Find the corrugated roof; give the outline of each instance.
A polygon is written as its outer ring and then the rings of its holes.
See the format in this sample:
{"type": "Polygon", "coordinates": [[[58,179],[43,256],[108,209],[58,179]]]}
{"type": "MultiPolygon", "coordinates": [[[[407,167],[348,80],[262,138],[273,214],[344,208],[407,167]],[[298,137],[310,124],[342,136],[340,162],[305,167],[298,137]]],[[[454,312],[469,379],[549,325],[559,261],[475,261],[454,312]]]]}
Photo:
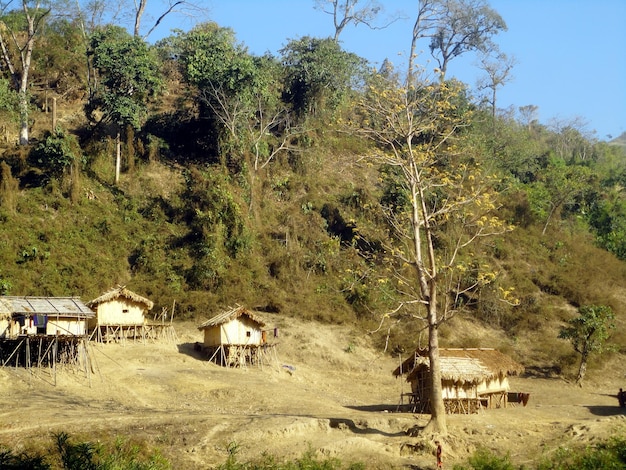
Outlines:
{"type": "MultiPolygon", "coordinates": [[[[506,355],[494,349],[484,348],[473,348],[459,349],[451,348],[445,349],[443,348],[439,350],[442,380],[450,380],[456,382],[465,382],[476,383],[497,376],[515,375],[523,371],[524,367],[506,355]]],[[[429,369],[430,363],[426,351],[418,350],[400,366],[394,370],[393,375],[397,376],[407,374],[407,381],[411,380],[419,370],[429,369]]]]}
{"type": "Polygon", "coordinates": [[[135,302],[144,304],[148,310],[152,309],[154,305],[152,301],[133,292],[129,290],[124,286],[118,286],[110,290],[95,299],[94,299],[87,303],[87,306],[94,307],[102,303],[122,297],[129,299],[135,302]]]}
{"type": "Polygon", "coordinates": [[[210,327],[217,326],[223,324],[240,317],[241,316],[246,316],[256,323],[261,327],[265,326],[265,323],[255,314],[241,306],[238,306],[234,308],[229,307],[229,309],[222,312],[213,317],[200,325],[197,329],[201,330],[210,327]]]}
{"type": "Polygon", "coordinates": [[[15,296],[2,296],[0,299],[0,313],[9,314],[17,314],[30,315],[37,314],[84,317],[89,318],[94,317],[95,313],[77,297],[47,297],[15,296]]]}

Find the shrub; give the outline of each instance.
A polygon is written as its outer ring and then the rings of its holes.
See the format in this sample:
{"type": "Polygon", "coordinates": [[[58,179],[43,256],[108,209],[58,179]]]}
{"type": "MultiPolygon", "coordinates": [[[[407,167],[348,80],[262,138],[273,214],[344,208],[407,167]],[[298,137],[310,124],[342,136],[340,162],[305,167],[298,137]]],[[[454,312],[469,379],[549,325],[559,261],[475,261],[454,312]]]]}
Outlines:
{"type": "Polygon", "coordinates": [[[515,470],[515,466],[511,463],[508,455],[501,457],[496,455],[487,449],[479,449],[468,459],[468,466],[455,465],[453,469],[458,470],[515,470]]]}
{"type": "Polygon", "coordinates": [[[28,160],[31,165],[38,168],[44,172],[49,178],[62,176],[74,163],[82,161],[81,151],[77,139],[72,135],[67,134],[62,130],[57,128],[53,133],[48,132],[43,140],[37,145],[33,149],[29,155],[28,160]]]}

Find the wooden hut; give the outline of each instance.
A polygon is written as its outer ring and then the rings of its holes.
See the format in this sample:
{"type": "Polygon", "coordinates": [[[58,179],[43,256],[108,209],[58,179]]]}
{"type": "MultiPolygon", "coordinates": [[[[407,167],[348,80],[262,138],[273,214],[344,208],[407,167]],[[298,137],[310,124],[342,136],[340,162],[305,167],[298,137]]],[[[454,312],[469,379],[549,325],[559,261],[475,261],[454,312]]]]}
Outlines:
{"type": "Polygon", "coordinates": [[[129,290],[124,286],[117,286],[86,304],[95,310],[96,314],[90,323],[90,329],[93,333],[96,340],[101,341],[116,341],[128,338],[137,339],[144,339],[153,337],[155,326],[146,320],[146,315],[154,306],[152,301],[129,290]]]}
{"type": "Polygon", "coordinates": [[[258,364],[265,353],[274,346],[267,342],[267,331],[263,328],[267,325],[257,314],[239,305],[233,308],[229,308],[203,323],[197,328],[205,333],[201,349],[215,362],[225,366],[244,366],[248,364],[258,364]]]}
{"type": "MultiPolygon", "coordinates": [[[[509,357],[495,349],[479,348],[455,349],[439,349],[443,398],[447,413],[473,413],[483,408],[507,408],[509,385],[508,377],[522,372],[524,368],[509,357]]],[[[414,411],[428,413],[430,409],[429,361],[427,350],[416,350],[414,355],[403,362],[393,373],[396,377],[406,375],[406,379],[411,385],[411,392],[407,394],[414,411]]]]}
{"type": "Polygon", "coordinates": [[[87,342],[88,320],[96,315],[77,297],[59,297],[1,296],[0,301],[0,366],[25,367],[29,368],[34,365],[38,367],[53,366],[57,364],[76,364],[81,363],[84,367],[87,362],[87,342]]]}
{"type": "Polygon", "coordinates": [[[94,312],[77,297],[42,297],[20,296],[1,296],[0,301],[0,338],[14,338],[21,335],[41,335],[80,336],[86,335],[88,330],[88,321],[95,316],[94,312]]]}

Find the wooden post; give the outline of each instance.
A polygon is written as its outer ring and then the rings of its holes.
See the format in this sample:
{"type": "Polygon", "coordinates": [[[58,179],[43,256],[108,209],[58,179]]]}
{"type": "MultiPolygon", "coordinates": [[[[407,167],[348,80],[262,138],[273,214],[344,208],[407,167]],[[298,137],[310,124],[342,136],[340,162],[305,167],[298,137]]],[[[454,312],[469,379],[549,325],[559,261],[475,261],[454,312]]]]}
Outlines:
{"type": "Polygon", "coordinates": [[[56,386],[57,382],[56,377],[56,361],[58,350],[58,335],[57,333],[53,342],[53,347],[52,351],[53,357],[53,369],[54,385],[56,386]]]}
{"type": "Polygon", "coordinates": [[[117,185],[119,182],[121,166],[121,139],[120,132],[119,129],[116,135],[116,152],[115,175],[115,184],[117,185]]]}
{"type": "Polygon", "coordinates": [[[54,133],[57,126],[57,98],[53,96],[52,101],[53,99],[52,118],[52,132],[54,133]]]}

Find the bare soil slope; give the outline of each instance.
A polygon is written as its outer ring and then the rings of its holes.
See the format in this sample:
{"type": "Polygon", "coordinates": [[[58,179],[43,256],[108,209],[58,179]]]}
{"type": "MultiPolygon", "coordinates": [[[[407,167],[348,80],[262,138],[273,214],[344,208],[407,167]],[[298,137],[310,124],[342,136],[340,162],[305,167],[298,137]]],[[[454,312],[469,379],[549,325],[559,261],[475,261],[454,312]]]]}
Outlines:
{"type": "MultiPolygon", "coordinates": [[[[408,384],[390,375],[398,362],[370,348],[367,337],[357,336],[347,327],[321,325],[280,318],[275,358],[261,368],[225,369],[200,358],[192,345],[202,337],[195,324],[175,324],[178,340],[174,343],[92,344],[93,373],[67,368],[56,371],[0,368],[0,397],[5,405],[0,413],[0,442],[16,450],[31,447],[37,440],[50,442],[51,433],[61,431],[93,441],[120,435],[146,440],[171,461],[175,469],[207,469],[225,462],[229,443],[238,445],[240,461],[248,461],[267,453],[279,458],[292,459],[311,449],[324,456],[365,463],[368,469],[434,468],[432,436],[413,436],[415,429],[427,423],[428,416],[396,411],[401,392],[408,392],[408,384]]],[[[527,407],[485,411],[478,414],[448,416],[449,434],[443,440],[446,466],[465,461],[481,445],[502,454],[509,453],[515,464],[531,464],[563,445],[590,444],[614,434],[626,432],[626,414],[617,406],[616,391],[626,384],[623,367],[608,363],[605,371],[593,374],[582,389],[560,379],[513,378],[512,389],[532,394],[527,407]]]]}

